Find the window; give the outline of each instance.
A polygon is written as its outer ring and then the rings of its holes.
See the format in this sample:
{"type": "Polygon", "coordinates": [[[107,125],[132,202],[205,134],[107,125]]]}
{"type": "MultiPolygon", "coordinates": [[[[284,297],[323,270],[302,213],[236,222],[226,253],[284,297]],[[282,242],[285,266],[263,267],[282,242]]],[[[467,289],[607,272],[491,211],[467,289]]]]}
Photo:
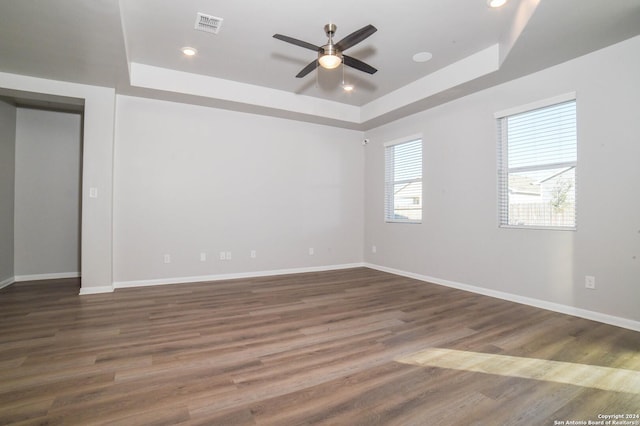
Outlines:
{"type": "Polygon", "coordinates": [[[528,106],[515,111],[496,114],[498,129],[498,163],[499,205],[500,227],[524,227],[558,229],[576,229],[576,178],[577,156],[576,105],[574,93],[539,104],[528,106]]]}
{"type": "Polygon", "coordinates": [[[385,149],[385,222],[421,223],[422,217],[422,139],[386,144],[385,149]]]}

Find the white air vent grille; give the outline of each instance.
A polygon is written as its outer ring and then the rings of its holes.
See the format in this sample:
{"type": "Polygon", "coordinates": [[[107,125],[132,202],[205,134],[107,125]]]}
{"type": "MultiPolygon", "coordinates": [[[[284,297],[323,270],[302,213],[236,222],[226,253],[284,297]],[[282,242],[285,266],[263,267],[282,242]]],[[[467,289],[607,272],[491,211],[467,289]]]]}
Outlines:
{"type": "Polygon", "coordinates": [[[216,34],[219,32],[223,21],[223,18],[216,17],[198,12],[195,24],[195,29],[201,31],[216,34]]]}

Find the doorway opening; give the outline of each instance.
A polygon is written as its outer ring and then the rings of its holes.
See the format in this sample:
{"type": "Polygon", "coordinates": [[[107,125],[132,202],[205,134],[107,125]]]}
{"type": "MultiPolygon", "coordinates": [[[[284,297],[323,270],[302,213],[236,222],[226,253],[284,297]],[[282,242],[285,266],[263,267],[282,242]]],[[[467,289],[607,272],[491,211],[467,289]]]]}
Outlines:
{"type": "MultiPolygon", "coordinates": [[[[3,154],[12,154],[13,164],[8,166],[11,171],[3,173],[0,195],[1,202],[7,206],[0,214],[0,226],[3,230],[0,243],[0,250],[5,253],[9,251],[12,265],[1,265],[5,270],[0,270],[0,283],[4,276],[11,275],[14,282],[52,280],[75,280],[79,289],[81,273],[82,175],[84,104],[81,100],[21,92],[0,93],[5,128],[0,135],[3,154]],[[9,126],[12,113],[15,117],[13,130],[9,126]]],[[[3,162],[9,163],[11,159],[5,158],[3,162]]]]}

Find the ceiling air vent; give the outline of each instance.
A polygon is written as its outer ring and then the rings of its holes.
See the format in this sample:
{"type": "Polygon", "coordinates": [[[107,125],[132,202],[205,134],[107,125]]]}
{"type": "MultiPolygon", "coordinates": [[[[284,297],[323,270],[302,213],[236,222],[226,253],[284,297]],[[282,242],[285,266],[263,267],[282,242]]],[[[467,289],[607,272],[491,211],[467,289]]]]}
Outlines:
{"type": "Polygon", "coordinates": [[[215,34],[219,33],[223,20],[223,18],[216,17],[198,12],[194,28],[197,30],[215,34]]]}

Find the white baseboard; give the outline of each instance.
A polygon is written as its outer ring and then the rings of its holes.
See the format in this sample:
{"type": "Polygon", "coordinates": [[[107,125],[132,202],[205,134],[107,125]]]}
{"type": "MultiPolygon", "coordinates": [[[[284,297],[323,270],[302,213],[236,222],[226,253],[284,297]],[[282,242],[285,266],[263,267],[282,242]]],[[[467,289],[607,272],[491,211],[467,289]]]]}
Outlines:
{"type": "Polygon", "coordinates": [[[114,290],[113,286],[98,286],[96,287],[81,287],[79,294],[81,296],[95,294],[110,293],[114,291],[114,290]]]}
{"type": "Polygon", "coordinates": [[[330,265],[324,266],[298,268],[288,269],[260,271],[241,273],[218,274],[216,275],[196,276],[165,278],[149,280],[118,281],[113,283],[113,288],[126,288],[148,286],[189,283],[228,280],[236,279],[261,277],[302,273],[347,269],[366,266],[362,263],[353,263],[351,264],[330,265]]]}
{"type": "MultiPolygon", "coordinates": [[[[67,273],[55,273],[45,274],[23,275],[19,275],[1,282],[0,283],[0,289],[9,285],[15,282],[33,281],[44,280],[74,278],[80,278],[81,274],[78,272],[71,272],[67,273]]],[[[83,295],[113,292],[113,286],[104,286],[102,287],[84,287],[80,289],[79,295],[83,295]]]]}
{"type": "Polygon", "coordinates": [[[411,278],[422,281],[445,286],[488,296],[535,307],[591,320],[624,328],[636,331],[640,331],[640,322],[629,319],[587,310],[575,307],[522,296],[518,295],[456,282],[399,270],[369,263],[364,263],[364,266],[373,269],[411,278]]]}
{"type": "Polygon", "coordinates": [[[4,288],[9,286],[15,282],[15,277],[10,277],[6,279],[1,281],[0,282],[0,289],[4,288]]]}
{"type": "Polygon", "coordinates": [[[42,280],[59,279],[74,278],[78,278],[82,275],[78,272],[67,272],[65,273],[53,273],[45,274],[23,275],[16,275],[14,278],[16,282],[31,281],[42,280]]]}

